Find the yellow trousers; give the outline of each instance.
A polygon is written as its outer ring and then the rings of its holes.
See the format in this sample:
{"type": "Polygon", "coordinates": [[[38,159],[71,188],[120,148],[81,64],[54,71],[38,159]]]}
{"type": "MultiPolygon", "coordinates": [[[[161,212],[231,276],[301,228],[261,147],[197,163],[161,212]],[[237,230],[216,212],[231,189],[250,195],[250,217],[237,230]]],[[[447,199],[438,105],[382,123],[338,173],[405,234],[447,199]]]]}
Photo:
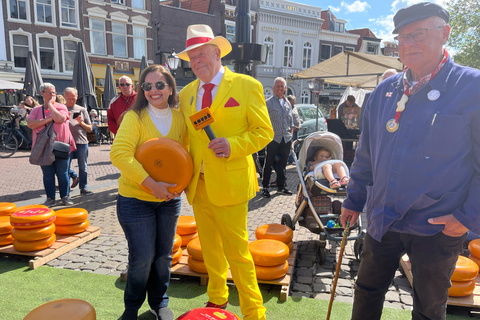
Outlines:
{"type": "Polygon", "coordinates": [[[241,310],[245,320],[266,319],[265,313],[266,309],[263,305],[263,299],[257,281],[253,260],[248,249],[247,217],[248,213],[248,201],[239,205],[219,207],[210,202],[207,195],[204,181],[200,178],[193,203],[193,207],[205,264],[208,271],[209,280],[207,290],[210,302],[220,305],[228,301],[228,288],[226,284],[229,266],[235,284],[238,290],[241,310]]]}

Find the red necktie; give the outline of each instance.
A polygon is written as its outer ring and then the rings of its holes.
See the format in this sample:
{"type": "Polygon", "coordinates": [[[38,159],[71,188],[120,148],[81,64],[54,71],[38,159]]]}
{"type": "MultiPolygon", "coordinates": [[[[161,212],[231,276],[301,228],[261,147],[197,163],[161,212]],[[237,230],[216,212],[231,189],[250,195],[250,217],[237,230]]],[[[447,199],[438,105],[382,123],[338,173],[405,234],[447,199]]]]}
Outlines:
{"type": "Polygon", "coordinates": [[[202,109],[205,108],[210,107],[212,103],[212,91],[215,86],[215,84],[210,83],[202,85],[204,92],[202,100],[202,109]]]}

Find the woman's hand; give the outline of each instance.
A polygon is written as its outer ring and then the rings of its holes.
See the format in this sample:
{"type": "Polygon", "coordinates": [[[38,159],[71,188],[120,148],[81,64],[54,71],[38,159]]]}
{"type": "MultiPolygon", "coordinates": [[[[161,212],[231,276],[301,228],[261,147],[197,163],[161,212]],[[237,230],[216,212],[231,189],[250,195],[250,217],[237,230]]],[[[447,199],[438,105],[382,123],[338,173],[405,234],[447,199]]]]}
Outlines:
{"type": "Polygon", "coordinates": [[[149,175],[142,183],[142,185],[148,188],[155,197],[155,198],[159,199],[163,199],[166,201],[168,201],[180,195],[176,192],[174,193],[170,193],[167,188],[176,187],[176,184],[171,184],[163,182],[157,182],[151,178],[149,175]]]}

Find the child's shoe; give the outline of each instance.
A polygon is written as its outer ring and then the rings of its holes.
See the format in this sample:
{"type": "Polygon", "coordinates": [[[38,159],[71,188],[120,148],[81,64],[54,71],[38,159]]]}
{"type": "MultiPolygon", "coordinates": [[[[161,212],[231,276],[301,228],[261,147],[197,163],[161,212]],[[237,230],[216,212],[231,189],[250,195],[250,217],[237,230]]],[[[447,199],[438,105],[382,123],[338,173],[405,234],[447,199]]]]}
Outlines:
{"type": "Polygon", "coordinates": [[[341,187],[345,187],[347,186],[349,182],[349,177],[347,176],[345,176],[341,178],[340,182],[339,182],[341,187]]]}
{"type": "Polygon", "coordinates": [[[330,188],[332,189],[336,189],[340,188],[340,184],[338,180],[334,179],[330,181],[330,188]]]}

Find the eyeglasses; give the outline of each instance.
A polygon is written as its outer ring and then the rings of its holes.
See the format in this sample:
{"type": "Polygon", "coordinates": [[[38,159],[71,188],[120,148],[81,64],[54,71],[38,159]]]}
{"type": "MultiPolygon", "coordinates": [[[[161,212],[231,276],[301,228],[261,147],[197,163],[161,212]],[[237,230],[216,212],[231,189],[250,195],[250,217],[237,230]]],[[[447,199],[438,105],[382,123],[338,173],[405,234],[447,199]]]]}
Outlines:
{"type": "Polygon", "coordinates": [[[437,29],[443,28],[445,26],[438,26],[440,27],[436,27],[420,29],[414,32],[406,34],[399,34],[398,36],[394,37],[395,42],[400,46],[406,43],[408,39],[408,38],[412,38],[414,42],[421,42],[425,41],[428,35],[428,30],[437,29]]]}
{"type": "Polygon", "coordinates": [[[127,86],[128,87],[132,85],[131,83],[121,83],[118,85],[122,87],[127,86]]]}
{"type": "Polygon", "coordinates": [[[141,86],[144,91],[150,91],[153,87],[154,84],[157,90],[162,90],[166,87],[164,86],[168,86],[168,84],[166,84],[162,81],[157,81],[157,82],[153,84],[150,82],[144,82],[141,86]]]}

